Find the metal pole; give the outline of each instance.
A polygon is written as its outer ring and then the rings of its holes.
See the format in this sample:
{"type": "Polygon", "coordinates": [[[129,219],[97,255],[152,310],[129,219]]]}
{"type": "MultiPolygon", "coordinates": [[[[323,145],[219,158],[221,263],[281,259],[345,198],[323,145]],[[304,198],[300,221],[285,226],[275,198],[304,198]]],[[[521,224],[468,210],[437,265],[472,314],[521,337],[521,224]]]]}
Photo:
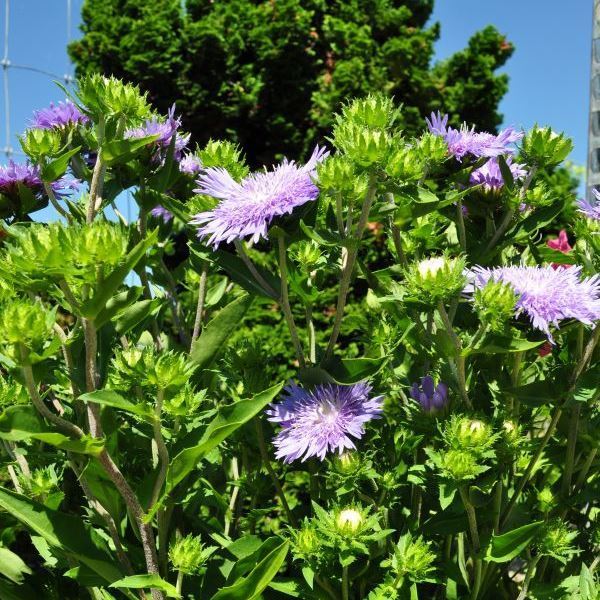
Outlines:
{"type": "Polygon", "coordinates": [[[591,53],[590,98],[588,136],[588,153],[587,162],[586,195],[588,201],[593,201],[592,188],[600,188],[600,0],[593,0],[592,36],[591,53]]]}

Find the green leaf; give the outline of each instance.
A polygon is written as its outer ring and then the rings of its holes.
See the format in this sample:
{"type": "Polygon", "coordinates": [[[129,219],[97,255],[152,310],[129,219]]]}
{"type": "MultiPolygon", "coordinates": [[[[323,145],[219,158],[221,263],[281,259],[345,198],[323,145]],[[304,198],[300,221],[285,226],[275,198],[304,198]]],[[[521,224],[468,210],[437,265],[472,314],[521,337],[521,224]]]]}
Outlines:
{"type": "Polygon", "coordinates": [[[284,541],[263,558],[251,572],[245,577],[241,578],[232,585],[221,589],[212,598],[212,600],[255,600],[260,596],[280,569],[287,555],[289,547],[289,541],[284,541]]]}
{"type": "Polygon", "coordinates": [[[71,158],[80,151],[81,146],[67,151],[47,164],[42,167],[41,172],[41,177],[43,182],[52,183],[64,175],[68,167],[69,162],[71,158]]]}
{"type": "Polygon", "coordinates": [[[206,325],[198,339],[194,343],[190,355],[191,360],[201,368],[205,368],[209,366],[228,339],[237,329],[241,321],[254,299],[249,295],[245,294],[230,303],[218,312],[216,316],[206,325]]]}
{"type": "Polygon", "coordinates": [[[109,583],[120,579],[123,575],[119,566],[101,538],[77,516],[73,516],[50,509],[36,502],[16,493],[0,487],[0,507],[5,510],[31,530],[46,540],[50,546],[58,548],[69,555],[77,563],[82,563],[100,575],[109,583]]]}
{"type": "Polygon", "coordinates": [[[160,300],[156,298],[149,300],[141,300],[129,306],[116,316],[114,323],[116,331],[121,335],[125,334],[135,327],[156,311],[160,305],[160,300]]]}
{"type": "Polygon", "coordinates": [[[154,420],[154,415],[147,407],[142,404],[135,404],[124,398],[113,390],[105,389],[83,394],[78,399],[85,402],[90,402],[115,408],[138,416],[150,422],[154,420]]]}
{"type": "Polygon", "coordinates": [[[511,388],[507,388],[502,391],[514,397],[527,406],[540,406],[546,404],[550,404],[554,398],[559,397],[561,392],[554,381],[544,380],[540,380],[517,387],[511,388]]]}
{"type": "Polygon", "coordinates": [[[457,488],[455,484],[451,482],[442,482],[439,486],[439,499],[442,510],[444,510],[449,507],[452,503],[456,494],[457,488]]]}
{"type": "Polygon", "coordinates": [[[339,247],[343,245],[344,241],[339,235],[330,231],[322,229],[318,230],[308,226],[301,220],[300,223],[300,227],[307,237],[322,246],[329,247],[339,247]]]}
{"type": "Polygon", "coordinates": [[[34,408],[29,405],[15,405],[8,408],[0,414],[0,438],[9,441],[38,440],[66,451],[97,456],[104,448],[102,440],[85,436],[76,440],[55,431],[49,430],[34,408]]]}
{"type": "Polygon", "coordinates": [[[24,574],[32,574],[31,570],[19,556],[7,548],[3,547],[0,547],[0,571],[5,577],[18,584],[22,582],[24,578],[24,574]]]}
{"type": "Polygon", "coordinates": [[[125,161],[132,157],[146,146],[157,140],[159,136],[157,134],[140,138],[130,138],[108,142],[102,146],[102,158],[107,167],[118,161],[125,161]]]}
{"type": "Polygon", "coordinates": [[[81,307],[81,315],[88,318],[94,319],[106,306],[109,300],[123,282],[127,276],[144,256],[147,250],[156,242],[159,230],[155,230],[148,234],[146,238],[142,240],[127,254],[122,263],[113,270],[103,281],[99,289],[96,289],[92,298],[84,303],[81,307]]]}
{"type": "MultiPolygon", "coordinates": [[[[208,425],[201,438],[195,444],[185,448],[176,455],[171,462],[168,470],[166,488],[168,493],[192,471],[200,460],[201,460],[213,449],[239,428],[261,412],[280,392],[285,383],[281,382],[261,392],[250,399],[239,400],[231,405],[222,408],[212,422],[208,425]]],[[[190,435],[192,441],[194,436],[190,435]]]]}
{"type": "Polygon", "coordinates": [[[114,588],[137,589],[142,589],[146,588],[151,589],[157,589],[163,591],[170,598],[181,598],[175,586],[162,579],[159,575],[153,574],[144,574],[140,575],[134,575],[126,577],[112,583],[109,587],[114,588]]]}
{"type": "Polygon", "coordinates": [[[544,339],[531,341],[526,339],[501,335],[488,332],[476,346],[467,348],[462,353],[464,357],[473,354],[497,354],[519,352],[530,350],[541,346],[546,340],[544,339]]]}
{"type": "Polygon", "coordinates": [[[537,521],[528,524],[499,536],[493,535],[489,546],[488,547],[485,559],[490,562],[508,562],[517,556],[530,544],[537,534],[544,521],[537,521]]]}
{"type": "Polygon", "coordinates": [[[323,367],[335,382],[344,385],[350,385],[371,377],[381,370],[381,369],[387,361],[389,357],[385,356],[386,357],[373,358],[333,359],[323,364],[323,367]]]}
{"type": "Polygon", "coordinates": [[[505,157],[503,155],[499,155],[497,158],[500,171],[505,185],[508,190],[512,191],[514,188],[514,178],[511,170],[507,162],[505,157]]]}
{"type": "Polygon", "coordinates": [[[17,585],[5,580],[0,579],[0,597],[3,600],[39,600],[40,596],[38,591],[34,591],[29,585],[25,584],[17,585]]]}
{"type": "Polygon", "coordinates": [[[95,317],[95,326],[99,328],[133,303],[140,295],[142,291],[142,287],[132,287],[124,291],[117,294],[108,300],[106,307],[95,317]]]}
{"type": "Polygon", "coordinates": [[[577,259],[572,252],[565,253],[551,248],[546,245],[535,248],[541,260],[545,262],[560,264],[577,264],[577,259]]]}

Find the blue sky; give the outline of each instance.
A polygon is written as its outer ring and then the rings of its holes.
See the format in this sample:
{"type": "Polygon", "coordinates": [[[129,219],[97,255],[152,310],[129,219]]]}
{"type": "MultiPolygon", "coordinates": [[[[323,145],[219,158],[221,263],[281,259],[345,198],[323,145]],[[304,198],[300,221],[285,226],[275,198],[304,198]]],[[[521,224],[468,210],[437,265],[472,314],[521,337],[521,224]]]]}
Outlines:
{"type": "MultiPolygon", "coordinates": [[[[571,158],[575,162],[584,166],[586,158],[592,0],[571,0],[567,2],[535,0],[437,0],[432,21],[441,21],[441,37],[436,47],[437,57],[441,59],[464,47],[472,34],[491,22],[517,47],[504,69],[510,76],[509,91],[500,106],[506,123],[527,128],[537,122],[564,131],[575,140],[575,149],[571,158]]],[[[72,20],[70,33],[67,27],[67,7],[70,0],[11,0],[9,54],[12,63],[37,67],[62,77],[71,72],[65,48],[68,37],[76,38],[82,0],[71,0],[72,20]]],[[[9,69],[11,105],[10,110],[13,148],[19,149],[15,134],[21,131],[35,109],[61,99],[61,92],[47,75],[16,69],[9,69]]],[[[0,150],[5,146],[4,101],[0,98],[0,150]]],[[[4,0],[0,0],[0,59],[4,40],[4,0]]],[[[44,218],[43,213],[37,213],[37,218],[44,218]]],[[[0,153],[0,163],[6,158],[0,153]]]]}

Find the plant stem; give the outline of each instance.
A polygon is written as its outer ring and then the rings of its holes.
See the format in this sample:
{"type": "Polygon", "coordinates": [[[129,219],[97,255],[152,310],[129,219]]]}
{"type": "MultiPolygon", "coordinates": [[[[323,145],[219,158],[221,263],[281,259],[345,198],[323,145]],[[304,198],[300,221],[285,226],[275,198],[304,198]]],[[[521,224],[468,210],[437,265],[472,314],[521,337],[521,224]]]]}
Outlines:
{"type": "MultiPolygon", "coordinates": [[[[154,439],[157,447],[159,460],[159,470],[153,488],[149,509],[155,505],[159,497],[166,478],[166,475],[169,462],[169,453],[162,434],[161,416],[164,399],[164,390],[159,388],[157,393],[157,397],[154,410],[154,420],[153,425],[154,439]]],[[[161,539],[161,544],[164,542],[161,539]]]]}
{"type": "Polygon", "coordinates": [[[282,235],[278,235],[279,264],[281,281],[281,293],[280,304],[285,317],[299,364],[302,369],[306,366],[304,354],[289,301],[288,286],[287,260],[286,253],[285,242],[282,235]]]}
{"type": "Polygon", "coordinates": [[[179,339],[183,346],[189,347],[191,342],[183,323],[181,304],[178,298],[177,291],[177,283],[161,257],[159,260],[160,267],[167,281],[168,290],[167,293],[171,306],[173,322],[177,330],[179,339]]]}
{"type": "Polygon", "coordinates": [[[459,491],[467,515],[469,526],[473,554],[474,576],[474,580],[471,592],[471,600],[476,600],[478,596],[481,584],[482,566],[481,558],[476,557],[480,550],[480,543],[478,530],[475,510],[470,500],[468,487],[460,486],[459,491]]]}
{"type": "Polygon", "coordinates": [[[176,589],[179,595],[181,595],[183,583],[184,574],[183,571],[178,571],[176,583],[176,589]]]}
{"type": "Polygon", "coordinates": [[[465,225],[464,222],[463,207],[462,202],[463,201],[459,200],[456,205],[457,225],[458,236],[460,245],[463,252],[466,252],[467,246],[465,225]]]}
{"type": "Polygon", "coordinates": [[[570,494],[571,488],[572,478],[575,460],[575,452],[578,433],[581,408],[580,403],[576,403],[571,409],[571,414],[567,442],[565,465],[561,486],[561,493],[563,500],[567,500],[570,494]]]}
{"type": "Polygon", "coordinates": [[[502,505],[503,485],[502,480],[500,477],[496,483],[493,508],[493,513],[494,517],[493,520],[493,530],[495,534],[499,534],[500,525],[501,503],[502,505]]]}
{"type": "Polygon", "coordinates": [[[377,186],[376,177],[371,175],[362,208],[360,216],[353,239],[353,243],[348,252],[342,272],[339,290],[334,323],[332,331],[324,358],[327,360],[331,357],[339,335],[340,331],[352,275],[361,239],[367,224],[371,207],[375,198],[377,186]]]}
{"type": "Polygon", "coordinates": [[[598,451],[597,447],[591,449],[582,466],[579,473],[575,486],[575,490],[578,491],[584,484],[591,467],[598,451]]]}
{"type": "Polygon", "coordinates": [[[61,341],[61,347],[67,370],[67,373],[70,381],[73,398],[77,398],[80,393],[74,378],[74,371],[75,369],[72,355],[68,346],[68,337],[58,323],[54,323],[53,329],[61,341]]]}
{"type": "Polygon", "coordinates": [[[342,600],[349,600],[349,583],[348,570],[348,566],[344,566],[342,572],[342,600]]]}
{"type": "Polygon", "coordinates": [[[104,162],[102,158],[102,145],[104,137],[104,132],[105,120],[103,115],[100,116],[97,128],[98,151],[90,185],[89,197],[86,215],[86,223],[92,223],[95,216],[97,203],[101,199],[105,169],[104,162]]]}
{"type": "MultiPolygon", "coordinates": [[[[93,321],[84,318],[82,322],[83,324],[85,347],[85,362],[86,390],[88,393],[96,390],[97,382],[97,367],[96,363],[97,345],[97,335],[93,321]]],[[[100,413],[100,408],[95,402],[86,402],[89,427],[92,437],[99,438],[103,436],[100,413]]]]}
{"type": "Polygon", "coordinates": [[[542,556],[534,556],[528,565],[527,572],[520,593],[516,600],[526,600],[529,584],[532,578],[535,573],[536,566],[542,556]]]}
{"type": "Polygon", "coordinates": [[[265,280],[259,272],[254,264],[246,253],[243,243],[239,240],[235,240],[234,245],[238,254],[242,260],[257,282],[270,297],[275,300],[278,300],[278,295],[271,285],[265,280]]]}
{"type": "Polygon", "coordinates": [[[339,600],[338,596],[333,589],[330,583],[326,580],[315,574],[315,580],[318,585],[334,600],[339,600]]]}
{"type": "Polygon", "coordinates": [[[279,497],[289,522],[293,527],[297,527],[297,522],[291,511],[282,487],[276,474],[272,467],[266,446],[262,424],[259,417],[254,417],[254,421],[258,444],[262,462],[265,466],[275,488],[276,492],[279,497]]]}
{"type": "Polygon", "coordinates": [[[204,263],[202,269],[200,276],[198,291],[198,299],[193,330],[190,347],[190,351],[199,335],[201,326],[205,300],[206,296],[206,288],[208,269],[207,263],[204,263]]]}
{"type": "Polygon", "coordinates": [[[69,222],[73,219],[69,212],[65,211],[61,206],[56,198],[55,194],[50,184],[44,181],[43,185],[47,195],[51,203],[58,213],[62,216],[69,222]]]}

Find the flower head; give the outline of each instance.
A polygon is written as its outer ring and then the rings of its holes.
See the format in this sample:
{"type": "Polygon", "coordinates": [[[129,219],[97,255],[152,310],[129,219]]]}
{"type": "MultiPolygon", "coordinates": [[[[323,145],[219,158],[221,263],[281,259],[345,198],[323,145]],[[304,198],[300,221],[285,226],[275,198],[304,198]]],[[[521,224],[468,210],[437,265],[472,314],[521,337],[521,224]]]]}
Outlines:
{"type": "Polygon", "coordinates": [[[592,202],[582,199],[577,202],[579,211],[583,214],[588,218],[593,220],[600,221],[600,193],[596,189],[592,189],[592,191],[596,201],[592,202]]]}
{"type": "MultiPolygon", "coordinates": [[[[26,163],[21,165],[10,160],[8,165],[0,166],[0,194],[15,197],[19,196],[19,185],[24,186],[31,189],[35,196],[44,195],[44,188],[41,176],[40,170],[37,166],[26,163]]],[[[69,191],[77,189],[79,184],[78,180],[62,177],[50,184],[53,191],[58,198],[67,195],[69,191]]]]}
{"type": "Polygon", "coordinates": [[[510,145],[522,138],[523,134],[512,127],[503,130],[497,135],[484,132],[476,132],[474,128],[469,129],[464,123],[459,130],[448,126],[448,115],[441,116],[441,112],[432,113],[430,119],[426,119],[427,124],[430,132],[444,138],[448,146],[448,152],[460,160],[466,155],[471,155],[475,157],[492,157],[513,152],[510,145]]]}
{"type": "Polygon", "coordinates": [[[126,131],[125,137],[130,138],[141,138],[154,135],[159,136],[154,143],[159,149],[164,151],[168,149],[172,141],[173,136],[175,136],[174,158],[178,161],[181,159],[182,153],[188,143],[190,138],[190,134],[182,135],[177,131],[181,125],[181,120],[174,115],[175,109],[174,104],[168,112],[167,120],[163,121],[154,116],[146,120],[143,126],[130,129],[126,131]]]}
{"type": "Polygon", "coordinates": [[[585,324],[591,325],[600,318],[600,274],[586,279],[580,277],[581,267],[555,270],[551,267],[537,267],[519,266],[501,267],[489,269],[477,266],[470,271],[474,288],[482,288],[491,279],[509,284],[515,291],[518,297],[515,307],[517,316],[524,312],[531,320],[533,327],[542,331],[553,341],[550,331],[550,324],[558,327],[561,320],[568,319],[575,319],[585,324]]]}
{"type": "Polygon", "coordinates": [[[440,382],[436,387],[432,376],[426,376],[421,379],[420,384],[413,382],[410,393],[412,398],[419,403],[422,409],[427,412],[432,412],[440,410],[447,404],[448,388],[446,384],[440,382]]]}
{"type": "Polygon", "coordinates": [[[64,128],[69,126],[87,123],[89,120],[87,116],[81,112],[75,104],[68,100],[64,102],[60,102],[56,105],[52,102],[49,107],[35,111],[30,122],[31,127],[39,129],[43,129],[64,128]]]}
{"type": "Polygon", "coordinates": [[[267,412],[270,421],[278,423],[284,428],[278,433],[273,442],[277,449],[276,456],[288,463],[300,458],[303,461],[312,456],[318,456],[322,461],[327,453],[337,451],[340,455],[346,449],[355,449],[352,437],[360,439],[364,433],[364,424],[372,419],[379,418],[382,412],[382,395],[370,399],[371,386],[364,381],[350,386],[331,384],[320,385],[309,391],[293,383],[284,389],[287,395],[280,403],[272,404],[267,412]]]}
{"type": "MultiPolygon", "coordinates": [[[[504,184],[504,181],[497,158],[490,158],[486,163],[471,173],[470,180],[470,184],[475,185],[482,184],[485,191],[496,191],[502,188],[504,184]]],[[[508,156],[506,162],[510,170],[515,181],[522,179],[527,173],[522,164],[516,163],[512,163],[512,157],[508,156]]]]}
{"type": "Polygon", "coordinates": [[[155,206],[150,212],[153,217],[161,219],[164,223],[168,223],[173,217],[173,213],[172,213],[167,209],[160,205],[155,206]]]}
{"type": "Polygon", "coordinates": [[[190,153],[183,156],[179,163],[179,168],[180,172],[187,174],[192,176],[196,174],[201,170],[202,166],[199,158],[193,154],[190,153]]]}
{"type": "Polygon", "coordinates": [[[293,161],[285,160],[272,170],[250,174],[239,183],[235,181],[227,170],[220,168],[209,168],[199,177],[197,193],[210,196],[221,200],[214,209],[194,215],[192,224],[199,225],[198,236],[206,239],[216,249],[220,243],[250,238],[256,243],[261,237],[266,238],[268,226],[274,218],[291,213],[293,209],[317,198],[319,191],[313,180],[317,163],[324,159],[328,153],[322,148],[316,147],[309,161],[304,166],[299,166],[293,161]]]}

